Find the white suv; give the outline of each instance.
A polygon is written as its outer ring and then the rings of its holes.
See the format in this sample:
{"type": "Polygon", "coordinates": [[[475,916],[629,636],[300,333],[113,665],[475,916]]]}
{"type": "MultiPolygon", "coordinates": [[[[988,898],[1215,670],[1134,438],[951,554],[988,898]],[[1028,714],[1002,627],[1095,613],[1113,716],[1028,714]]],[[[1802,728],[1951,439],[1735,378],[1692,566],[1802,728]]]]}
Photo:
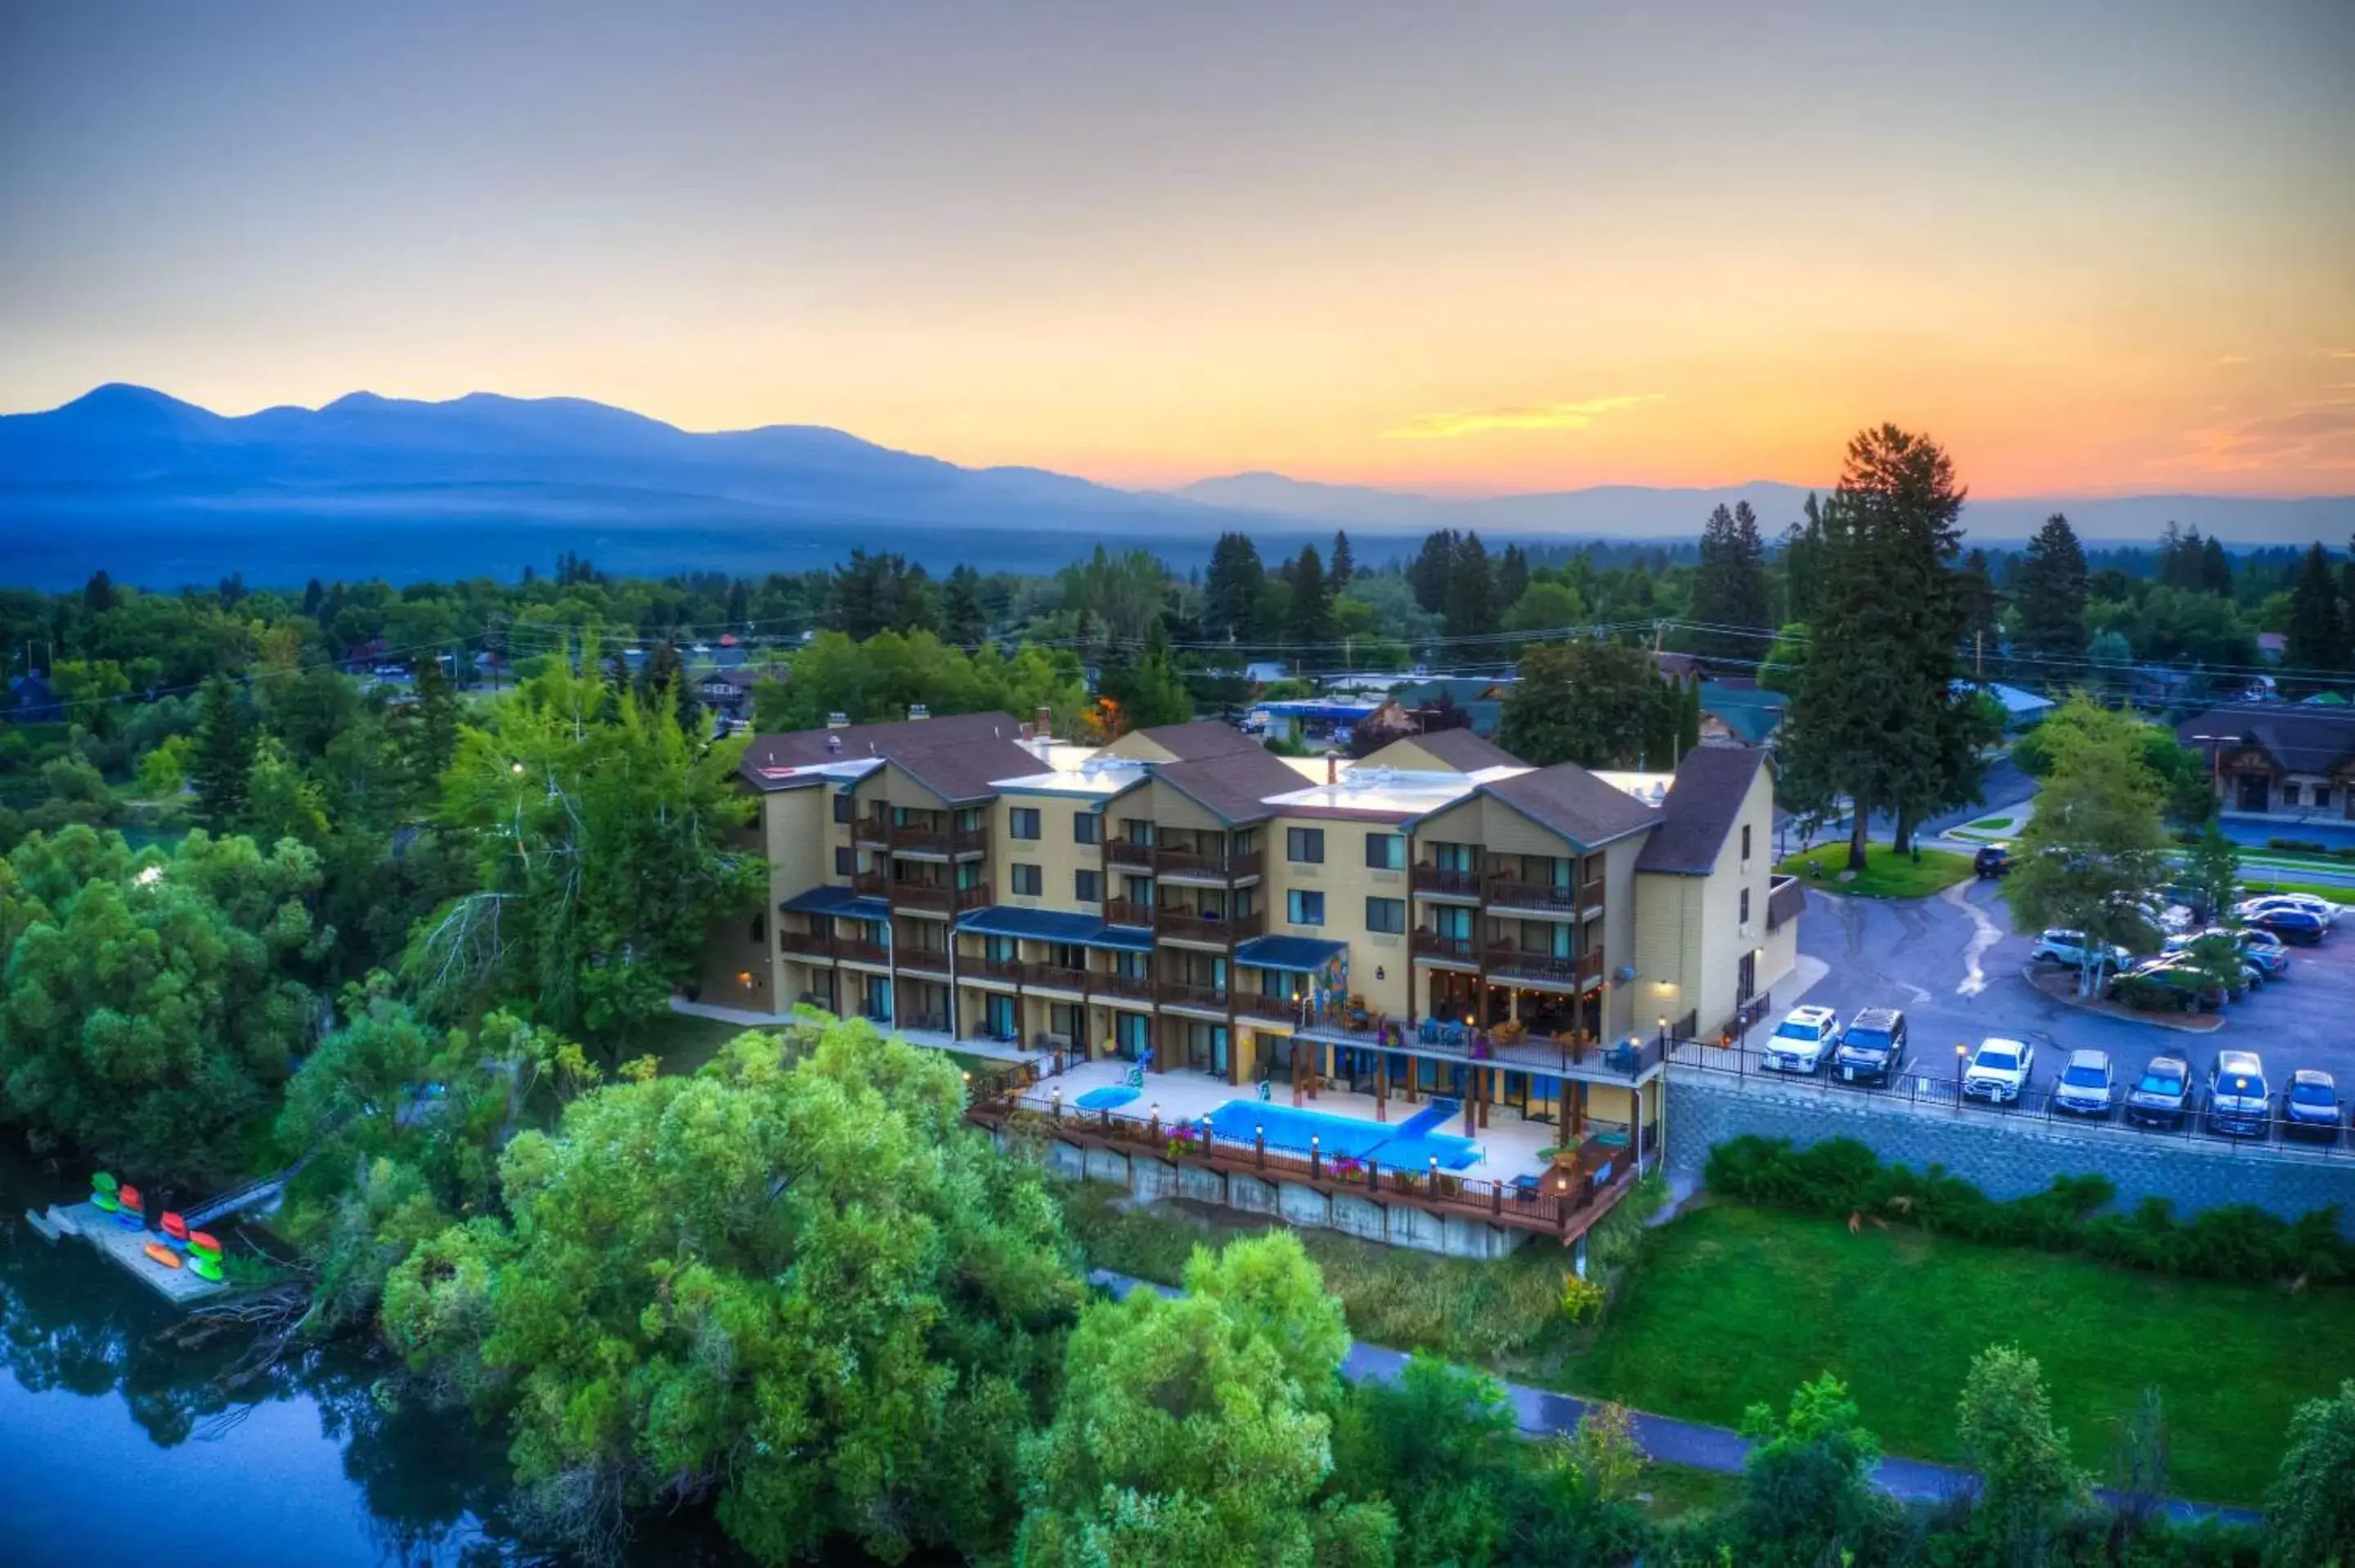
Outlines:
{"type": "Polygon", "coordinates": [[[1987,1037],[1982,1042],[1965,1073],[1961,1092],[1966,1097],[1986,1099],[1995,1104],[2018,1102],[2032,1073],[2033,1045],[2019,1041],[2001,1037],[1987,1037]]]}
{"type": "Polygon", "coordinates": [[[1805,1005],[1793,1009],[1777,1026],[1764,1048],[1762,1065],[1769,1070],[1814,1074],[1827,1062],[1841,1035],[1836,1012],[1829,1007],[1805,1005]]]}

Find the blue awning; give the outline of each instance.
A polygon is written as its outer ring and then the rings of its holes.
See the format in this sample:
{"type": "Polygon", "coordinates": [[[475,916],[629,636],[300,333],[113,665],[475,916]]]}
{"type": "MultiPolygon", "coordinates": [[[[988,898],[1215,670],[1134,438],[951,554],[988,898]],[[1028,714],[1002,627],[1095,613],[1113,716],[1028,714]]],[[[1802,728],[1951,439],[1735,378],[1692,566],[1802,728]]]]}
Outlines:
{"type": "Polygon", "coordinates": [[[958,920],[956,928],[961,932],[1055,942],[1116,950],[1149,951],[1154,945],[1150,930],[1109,927],[1099,916],[1042,909],[992,906],[976,911],[958,920]]]}
{"type": "Polygon", "coordinates": [[[858,894],[849,886],[825,885],[808,889],[782,903],[780,908],[787,912],[879,921],[889,918],[889,905],[883,898],[858,894]]]}
{"type": "Polygon", "coordinates": [[[1322,969],[1332,958],[1346,951],[1346,944],[1337,941],[1287,936],[1263,936],[1242,942],[1235,948],[1234,960],[1240,964],[1263,969],[1311,973],[1322,969]]]}

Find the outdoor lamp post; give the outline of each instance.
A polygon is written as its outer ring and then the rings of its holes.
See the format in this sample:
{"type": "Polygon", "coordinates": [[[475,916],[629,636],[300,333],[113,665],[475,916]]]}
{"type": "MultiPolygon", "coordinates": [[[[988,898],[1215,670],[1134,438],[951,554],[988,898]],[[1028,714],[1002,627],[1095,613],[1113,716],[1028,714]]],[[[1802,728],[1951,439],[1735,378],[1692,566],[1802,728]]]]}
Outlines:
{"type": "Polygon", "coordinates": [[[1318,1135],[1311,1134],[1311,1144],[1312,1177],[1321,1178],[1321,1155],[1320,1139],[1318,1135]]]}
{"type": "Polygon", "coordinates": [[[1051,1115],[1055,1120],[1060,1122],[1062,1095],[1060,1085],[1054,1085],[1050,1088],[1051,1115]]]}
{"type": "Polygon", "coordinates": [[[1430,1189],[1433,1197],[1437,1197],[1440,1162],[1436,1154],[1429,1158],[1430,1189]]]}
{"type": "Polygon", "coordinates": [[[1664,1015],[1659,1015],[1657,1021],[1659,1044],[1665,1048],[1668,1022],[1668,1018],[1664,1015]]]}
{"type": "Polygon", "coordinates": [[[1955,1046],[1956,1074],[1956,1109],[1959,1114],[1963,1100],[1963,1085],[1966,1065],[1968,1054],[1968,1045],[1965,1043],[1957,1043],[1955,1046]]]}

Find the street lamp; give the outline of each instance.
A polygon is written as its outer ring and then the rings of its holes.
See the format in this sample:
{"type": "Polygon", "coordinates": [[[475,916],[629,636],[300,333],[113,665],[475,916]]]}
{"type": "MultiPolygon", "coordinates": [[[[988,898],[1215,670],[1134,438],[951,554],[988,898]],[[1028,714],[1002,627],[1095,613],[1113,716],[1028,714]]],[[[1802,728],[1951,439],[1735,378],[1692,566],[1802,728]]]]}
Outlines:
{"type": "Polygon", "coordinates": [[[1962,1102],[1962,1091],[1966,1065],[1968,1054],[1968,1045],[1964,1043],[1957,1043],[1955,1046],[1956,1070],[1957,1107],[1958,1111],[1962,1102]]]}

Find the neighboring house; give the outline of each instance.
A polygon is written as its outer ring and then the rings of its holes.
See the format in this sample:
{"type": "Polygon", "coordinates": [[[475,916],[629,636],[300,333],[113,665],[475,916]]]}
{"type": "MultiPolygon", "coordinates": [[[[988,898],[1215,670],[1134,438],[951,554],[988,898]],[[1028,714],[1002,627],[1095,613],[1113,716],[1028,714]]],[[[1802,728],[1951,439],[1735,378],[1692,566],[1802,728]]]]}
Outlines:
{"type": "MultiPolygon", "coordinates": [[[[1999,683],[1983,683],[1975,687],[1993,699],[2002,710],[2004,727],[2008,733],[2017,733],[2034,726],[2057,705],[2052,700],[2016,686],[1999,683]]],[[[1974,689],[1974,683],[1957,679],[1953,684],[1954,692],[1959,694],[1974,689]]]]}
{"type": "Polygon", "coordinates": [[[2266,631],[2257,634],[2256,642],[2259,656],[2267,662],[2279,663],[2285,656],[2286,649],[2286,638],[2285,633],[2266,631]]]}
{"type": "Polygon", "coordinates": [[[5,715],[12,722],[29,724],[60,723],[65,715],[64,707],[48,679],[38,673],[14,678],[8,687],[5,715]]]}
{"type": "Polygon", "coordinates": [[[1758,687],[1754,682],[1704,681],[1699,689],[1702,712],[1701,738],[1704,744],[1756,747],[1767,745],[1778,730],[1789,704],[1785,694],[1758,687]]]}
{"type": "Polygon", "coordinates": [[[1332,699],[1270,702],[1255,705],[1252,713],[1265,716],[1267,736],[1272,739],[1317,741],[1331,738],[1372,716],[1383,705],[1375,701],[1332,699]]]}
{"type": "Polygon", "coordinates": [[[1468,717],[1474,733],[1492,737],[1500,728],[1503,695],[1514,683],[1513,677],[1438,676],[1409,681],[1395,687],[1391,698],[1408,714],[1426,717],[1441,709],[1444,696],[1447,704],[1468,717]]]}
{"type": "Polygon", "coordinates": [[[775,1012],[800,1001],[963,1039],[1016,1040],[1085,1056],[1118,1055],[1162,1074],[1368,1096],[1447,1097],[1480,1118],[1657,1128],[1662,1097],[1656,1054],[1633,1055],[1665,1032],[1715,1039],[1796,965],[1797,898],[1778,893],[1769,852],[1774,776],[1758,750],[1697,749],[1672,776],[1600,775],[1571,764],[1533,769],[1465,729],[1404,736],[1358,762],[1280,758],[1226,726],[1202,722],[1134,732],[1099,748],[1064,743],[1000,713],[756,736],[740,767],[762,810],[745,836],[771,870],[765,906],[716,927],[708,943],[703,1000],[775,1012]]]}
{"type": "Polygon", "coordinates": [[[2355,820],[2355,712],[2341,706],[2266,704],[2216,706],[2176,726],[2179,743],[2208,758],[2221,808],[2224,814],[2307,821],[2355,820]]]}
{"type": "Polygon", "coordinates": [[[760,678],[760,672],[748,668],[738,667],[720,670],[703,676],[695,684],[695,697],[704,706],[728,718],[742,718],[750,715],[752,706],[752,688],[760,678]]]}

